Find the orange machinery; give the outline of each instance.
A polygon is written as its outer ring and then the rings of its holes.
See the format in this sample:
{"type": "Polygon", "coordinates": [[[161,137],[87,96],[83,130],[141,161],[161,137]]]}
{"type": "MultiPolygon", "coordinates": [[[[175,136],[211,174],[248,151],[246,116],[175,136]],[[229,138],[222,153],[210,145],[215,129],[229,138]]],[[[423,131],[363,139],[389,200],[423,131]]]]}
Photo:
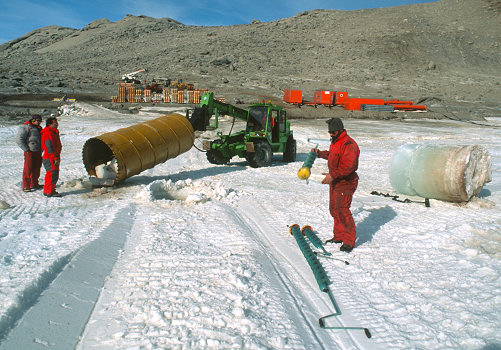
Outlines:
{"type": "Polygon", "coordinates": [[[324,90],[316,91],[315,90],[313,102],[304,100],[302,90],[298,90],[284,89],[283,102],[294,104],[298,106],[305,105],[311,105],[313,106],[322,105],[330,107],[335,106],[343,106],[345,110],[369,110],[366,106],[387,106],[371,110],[381,110],[389,111],[393,106],[393,110],[406,111],[426,111],[427,107],[423,105],[416,105],[411,101],[393,100],[358,98],[349,97],[347,92],[341,92],[324,90]]]}

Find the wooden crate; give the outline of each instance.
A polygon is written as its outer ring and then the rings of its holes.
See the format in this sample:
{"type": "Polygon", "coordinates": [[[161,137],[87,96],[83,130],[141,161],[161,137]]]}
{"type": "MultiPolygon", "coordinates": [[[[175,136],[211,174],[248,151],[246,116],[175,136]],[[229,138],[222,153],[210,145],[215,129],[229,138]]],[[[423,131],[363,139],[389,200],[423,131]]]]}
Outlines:
{"type": "Polygon", "coordinates": [[[144,102],[151,102],[151,90],[147,89],[145,90],[144,91],[144,102]]]}

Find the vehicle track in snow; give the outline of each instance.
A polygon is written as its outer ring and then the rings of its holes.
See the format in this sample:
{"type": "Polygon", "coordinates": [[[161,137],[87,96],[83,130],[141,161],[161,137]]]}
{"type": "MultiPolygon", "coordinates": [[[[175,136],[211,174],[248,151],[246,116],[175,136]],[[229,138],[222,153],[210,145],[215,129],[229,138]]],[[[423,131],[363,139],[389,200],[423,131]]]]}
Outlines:
{"type": "Polygon", "coordinates": [[[281,269],[270,249],[270,241],[263,240],[264,232],[263,234],[261,225],[271,224],[266,228],[275,235],[278,231],[276,225],[269,223],[258,215],[254,206],[249,206],[245,208],[238,210],[228,206],[219,204],[224,211],[228,212],[230,216],[238,219],[240,228],[247,236],[254,240],[262,257],[258,260],[263,263],[268,260],[268,266],[266,269],[272,279],[277,282],[279,288],[285,292],[284,295],[288,295],[290,299],[289,303],[294,311],[291,313],[291,317],[295,315],[301,315],[302,319],[299,320],[293,317],[293,321],[300,327],[306,326],[309,330],[307,333],[311,336],[310,344],[316,344],[322,348],[330,348],[326,345],[330,339],[318,335],[317,326],[306,314],[302,307],[305,302],[301,292],[288,276],[286,272],[281,269]],[[249,217],[243,214],[244,210],[252,208],[253,216],[252,222],[249,217]],[[260,222],[259,227],[254,220],[260,222]]]}
{"type": "Polygon", "coordinates": [[[113,216],[113,212],[107,212],[104,205],[72,195],[68,197],[54,198],[43,197],[41,190],[28,193],[21,192],[17,186],[12,184],[5,187],[0,193],[0,198],[7,198],[10,207],[0,211],[0,284],[4,293],[0,293],[0,338],[4,337],[11,329],[15,328],[18,321],[24,315],[27,310],[37,303],[37,299],[43,293],[77,253],[82,246],[96,238],[109,223],[113,216]],[[4,298],[5,293],[12,293],[18,296],[14,299],[4,298]],[[23,246],[23,250],[18,249],[23,246]]]}
{"type": "Polygon", "coordinates": [[[44,349],[48,348],[65,349],[74,348],[86,324],[106,278],[113,266],[133,222],[133,213],[135,209],[130,206],[122,209],[102,232],[99,237],[78,250],[58,259],[42,274],[20,294],[17,304],[11,306],[0,319],[0,349],[44,349]]]}
{"type": "Polygon", "coordinates": [[[239,344],[243,348],[262,347],[266,348],[307,349],[311,342],[302,338],[303,330],[297,331],[294,327],[303,327],[305,322],[292,322],[281,299],[282,287],[269,283],[276,280],[274,270],[272,276],[268,276],[268,263],[254,237],[249,237],[248,229],[234,211],[219,203],[211,202],[201,205],[189,205],[190,211],[176,202],[158,201],[151,206],[142,206],[136,222],[125,247],[124,254],[113,272],[84,333],[79,349],[90,349],[109,346],[124,348],[138,346],[154,346],[168,348],[183,345],[194,348],[230,348],[239,344]],[[110,340],[107,334],[116,334],[115,338],[110,340]],[[250,255],[255,263],[249,264],[250,255]]]}
{"type": "MultiPolygon", "coordinates": [[[[227,206],[226,210],[233,211],[235,216],[239,217],[246,232],[253,237],[260,246],[263,253],[268,259],[273,270],[277,275],[277,280],[281,283],[286,295],[290,295],[294,309],[294,314],[303,316],[302,321],[309,327],[312,338],[323,348],[333,348],[333,340],[340,349],[374,349],[375,345],[366,341],[363,331],[353,330],[348,331],[342,330],[326,330],[321,328],[318,323],[319,317],[332,313],[334,309],[329,300],[328,295],[320,291],[306,260],[298,248],[294,238],[288,232],[287,226],[279,220],[272,220],[267,213],[266,204],[254,205],[249,202],[245,201],[236,209],[227,206]],[[282,249],[285,244],[286,248],[282,249]]],[[[343,315],[332,321],[328,324],[339,326],[354,326],[353,322],[360,322],[352,318],[342,321],[343,315]]],[[[339,293],[336,287],[332,294],[339,293]]]]}

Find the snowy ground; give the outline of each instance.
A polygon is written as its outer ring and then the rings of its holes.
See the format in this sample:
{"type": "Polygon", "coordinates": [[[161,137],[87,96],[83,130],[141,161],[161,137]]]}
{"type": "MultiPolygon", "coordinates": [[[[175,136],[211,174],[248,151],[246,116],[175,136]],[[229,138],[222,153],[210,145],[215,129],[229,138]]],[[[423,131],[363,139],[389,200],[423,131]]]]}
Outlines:
{"type": "Polygon", "coordinates": [[[367,327],[373,335],[369,340],[362,330],[320,329],[318,319],[335,311],[327,294],[321,291],[294,238],[289,234],[288,224],[311,225],[322,240],[331,238],[332,220],[328,212],[328,187],[319,183],[327,162],[317,159],[309,184],[295,176],[312,145],[307,143],[308,138],[328,138],[324,121],[292,121],[298,145],[298,161],[284,164],[278,154],[269,168],[249,168],[243,160],[234,158],[230,166],[211,165],[196,148],[129,179],[115,188],[92,190],[80,156],[86,139],[157,116],[152,109],[137,115],[125,115],[82,103],[66,110],[60,121],[63,149],[59,190],[63,198],[44,198],[40,191],[28,193],[21,192],[22,153],[13,140],[18,126],[0,125],[0,290],[0,349],[198,349],[202,348],[287,349],[501,349],[501,341],[501,147],[501,129],[463,123],[436,121],[345,121],[349,134],[357,140],[361,150],[359,187],[351,206],[358,229],[357,247],[350,255],[339,251],[339,245],[326,245],[334,260],[318,256],[331,281],[332,294],[343,314],[329,319],[329,325],[367,327]],[[387,172],[393,152],[404,142],[426,142],[454,145],[477,144],[487,147],[493,159],[493,181],[485,186],[479,197],[462,205],[432,200],[429,208],[419,203],[400,203],[370,192],[393,193],[387,172]]]}

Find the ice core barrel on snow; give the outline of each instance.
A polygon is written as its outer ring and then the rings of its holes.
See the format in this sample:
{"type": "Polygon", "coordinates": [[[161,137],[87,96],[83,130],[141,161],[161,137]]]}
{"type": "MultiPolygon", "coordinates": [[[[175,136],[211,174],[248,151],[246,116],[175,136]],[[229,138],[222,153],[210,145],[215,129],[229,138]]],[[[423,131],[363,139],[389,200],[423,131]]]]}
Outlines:
{"type": "Polygon", "coordinates": [[[398,148],[393,157],[390,167],[390,183],[397,192],[408,195],[416,195],[426,198],[431,198],[453,202],[466,202],[481,191],[485,183],[490,182],[492,174],[491,166],[491,158],[486,149],[478,145],[462,146],[455,146],[424,144],[404,144],[398,148]]]}
{"type": "Polygon", "coordinates": [[[164,116],[94,137],[86,141],[83,148],[83,161],[88,174],[92,177],[101,177],[102,172],[100,167],[104,165],[110,169],[114,177],[113,182],[119,182],[177,156],[192,148],[194,141],[194,130],[187,118],[179,114],[170,114],[164,116]]]}

